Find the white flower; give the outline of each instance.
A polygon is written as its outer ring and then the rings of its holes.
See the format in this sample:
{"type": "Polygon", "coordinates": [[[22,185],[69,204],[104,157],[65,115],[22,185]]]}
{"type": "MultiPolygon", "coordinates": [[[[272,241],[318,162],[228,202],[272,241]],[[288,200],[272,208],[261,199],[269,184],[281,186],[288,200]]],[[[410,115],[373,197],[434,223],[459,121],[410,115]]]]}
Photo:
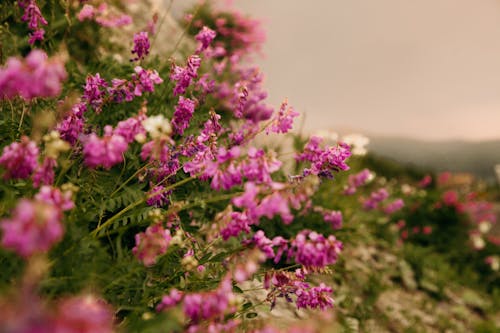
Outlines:
{"type": "Polygon", "coordinates": [[[153,116],[149,117],[142,122],[144,129],[148,132],[150,136],[154,139],[170,135],[172,132],[172,128],[169,120],[162,115],[153,116]]]}
{"type": "Polygon", "coordinates": [[[479,231],[484,234],[488,233],[491,229],[492,226],[490,222],[485,220],[486,221],[481,221],[478,226],[479,231]]]}
{"type": "Polygon", "coordinates": [[[484,248],[486,244],[484,240],[480,235],[476,234],[472,234],[471,237],[472,244],[475,250],[480,250],[484,248]]]}
{"type": "Polygon", "coordinates": [[[351,152],[355,155],[365,155],[367,152],[366,146],[370,143],[370,139],[367,137],[361,134],[351,134],[344,136],[341,141],[346,143],[351,146],[351,152]]]}

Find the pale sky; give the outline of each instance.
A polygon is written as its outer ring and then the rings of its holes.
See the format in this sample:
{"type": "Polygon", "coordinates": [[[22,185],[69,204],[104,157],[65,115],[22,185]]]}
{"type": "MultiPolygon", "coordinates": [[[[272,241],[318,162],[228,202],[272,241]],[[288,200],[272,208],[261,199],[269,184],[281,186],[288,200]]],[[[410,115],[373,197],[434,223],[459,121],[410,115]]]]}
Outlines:
{"type": "Polygon", "coordinates": [[[400,135],[425,139],[449,139],[454,138],[478,140],[500,138],[500,0],[323,0],[319,1],[289,0],[235,0],[235,6],[255,17],[263,19],[267,35],[267,41],[264,47],[265,58],[257,61],[266,75],[266,86],[270,94],[269,101],[277,107],[285,96],[300,111],[306,113],[305,128],[354,129],[369,134],[400,135]]]}

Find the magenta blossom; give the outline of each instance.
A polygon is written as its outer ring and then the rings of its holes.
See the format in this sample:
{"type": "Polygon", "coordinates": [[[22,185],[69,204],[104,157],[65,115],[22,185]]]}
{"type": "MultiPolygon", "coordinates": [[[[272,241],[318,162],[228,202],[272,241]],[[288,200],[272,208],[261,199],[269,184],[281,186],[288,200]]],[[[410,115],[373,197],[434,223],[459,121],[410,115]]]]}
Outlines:
{"type": "Polygon", "coordinates": [[[123,155],[129,146],[126,141],[121,135],[113,134],[112,126],[105,126],[105,134],[103,138],[99,138],[95,133],[90,134],[84,145],[83,152],[86,165],[92,168],[95,168],[102,165],[105,169],[109,169],[113,166],[123,161],[123,155]]]}
{"type": "Polygon", "coordinates": [[[188,59],[186,67],[180,67],[176,65],[173,65],[170,76],[171,80],[177,82],[173,92],[174,96],[180,95],[185,93],[186,89],[190,86],[192,80],[198,76],[197,71],[201,64],[201,59],[196,55],[191,55],[188,59]]]}
{"type": "Polygon", "coordinates": [[[61,223],[62,214],[60,209],[53,204],[38,200],[21,199],[18,203],[10,219],[5,219],[0,222],[0,227],[4,233],[1,242],[3,247],[13,250],[22,257],[28,257],[39,252],[46,252],[63,237],[63,227],[61,223]]]}
{"type": "Polygon", "coordinates": [[[55,58],[49,60],[46,53],[40,50],[32,50],[24,61],[12,57],[8,59],[4,68],[0,68],[0,99],[10,99],[19,96],[26,100],[30,100],[39,97],[43,98],[48,97],[55,97],[59,95],[61,91],[61,82],[66,79],[67,75],[62,62],[55,58]]]}
{"type": "Polygon", "coordinates": [[[199,43],[197,50],[197,53],[200,53],[207,49],[208,47],[216,36],[216,32],[209,28],[205,26],[204,26],[200,32],[195,36],[195,38],[199,43]]]}
{"type": "Polygon", "coordinates": [[[175,133],[179,135],[183,135],[185,130],[189,125],[191,119],[193,115],[196,103],[191,99],[180,96],[179,99],[178,104],[176,105],[172,120],[172,126],[175,133]]]}
{"type": "Polygon", "coordinates": [[[313,231],[307,230],[302,230],[291,243],[291,247],[288,253],[289,258],[294,258],[295,262],[303,265],[307,267],[324,268],[325,266],[333,264],[337,261],[338,255],[341,251],[343,247],[341,242],[339,241],[332,235],[327,238],[324,236],[313,231]]]}
{"type": "Polygon", "coordinates": [[[288,107],[288,102],[286,99],[281,105],[280,109],[278,113],[270,125],[266,130],[266,133],[269,134],[270,132],[277,133],[286,133],[292,129],[293,125],[294,118],[298,117],[299,113],[295,111],[292,107],[288,107]]]}
{"type": "Polygon", "coordinates": [[[135,54],[135,57],[130,61],[136,61],[144,59],[149,53],[150,51],[150,44],[148,36],[148,33],[143,31],[138,33],[134,35],[134,46],[131,52],[133,54],[135,54]]]}
{"type": "Polygon", "coordinates": [[[165,254],[172,238],[169,229],[165,230],[161,225],[156,224],[149,227],[143,232],[136,234],[135,239],[136,244],[132,251],[135,256],[146,266],[151,266],[155,264],[159,256],[165,254]]]}
{"type": "Polygon", "coordinates": [[[62,300],[57,308],[55,323],[54,333],[110,333],[114,332],[113,326],[114,318],[113,309],[104,301],[91,295],[84,295],[82,296],[76,296],[62,300]]]}
{"type": "Polygon", "coordinates": [[[39,150],[35,142],[31,141],[27,136],[23,136],[20,142],[14,142],[8,146],[5,147],[1,156],[0,157],[0,165],[6,169],[4,176],[5,179],[25,179],[29,177],[37,167],[38,161],[39,150]]]}

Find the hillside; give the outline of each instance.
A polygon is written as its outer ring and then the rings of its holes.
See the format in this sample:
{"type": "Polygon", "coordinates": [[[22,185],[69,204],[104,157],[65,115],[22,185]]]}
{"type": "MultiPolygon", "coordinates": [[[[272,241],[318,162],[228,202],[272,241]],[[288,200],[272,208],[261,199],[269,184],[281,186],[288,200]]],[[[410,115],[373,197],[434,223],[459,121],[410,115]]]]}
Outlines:
{"type": "Polygon", "coordinates": [[[477,176],[491,181],[495,179],[494,169],[494,165],[500,164],[500,140],[477,142],[457,141],[459,140],[447,141],[435,141],[435,142],[395,137],[371,137],[371,141],[369,146],[369,150],[381,156],[387,157],[403,163],[407,163],[437,171],[469,172],[477,176]]]}

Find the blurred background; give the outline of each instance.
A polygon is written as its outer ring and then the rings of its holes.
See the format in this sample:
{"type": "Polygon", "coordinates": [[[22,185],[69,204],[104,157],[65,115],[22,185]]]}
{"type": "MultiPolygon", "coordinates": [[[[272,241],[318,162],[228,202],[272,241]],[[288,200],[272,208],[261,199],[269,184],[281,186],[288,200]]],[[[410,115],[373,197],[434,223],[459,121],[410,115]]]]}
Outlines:
{"type": "MultiPolygon", "coordinates": [[[[277,107],[285,97],[305,116],[302,129],[310,133],[321,129],[344,133],[360,133],[370,138],[369,150],[400,161],[443,171],[467,172],[491,181],[495,181],[495,165],[500,164],[500,0],[426,0],[412,1],[390,0],[325,0],[308,2],[296,0],[234,0],[231,5],[252,16],[261,19],[267,32],[267,40],[263,49],[263,57],[256,60],[265,74],[270,103],[277,107]]],[[[182,11],[197,1],[174,1],[174,15],[181,15],[182,11]]],[[[220,6],[228,6],[228,1],[218,1],[220,6]]]]}

